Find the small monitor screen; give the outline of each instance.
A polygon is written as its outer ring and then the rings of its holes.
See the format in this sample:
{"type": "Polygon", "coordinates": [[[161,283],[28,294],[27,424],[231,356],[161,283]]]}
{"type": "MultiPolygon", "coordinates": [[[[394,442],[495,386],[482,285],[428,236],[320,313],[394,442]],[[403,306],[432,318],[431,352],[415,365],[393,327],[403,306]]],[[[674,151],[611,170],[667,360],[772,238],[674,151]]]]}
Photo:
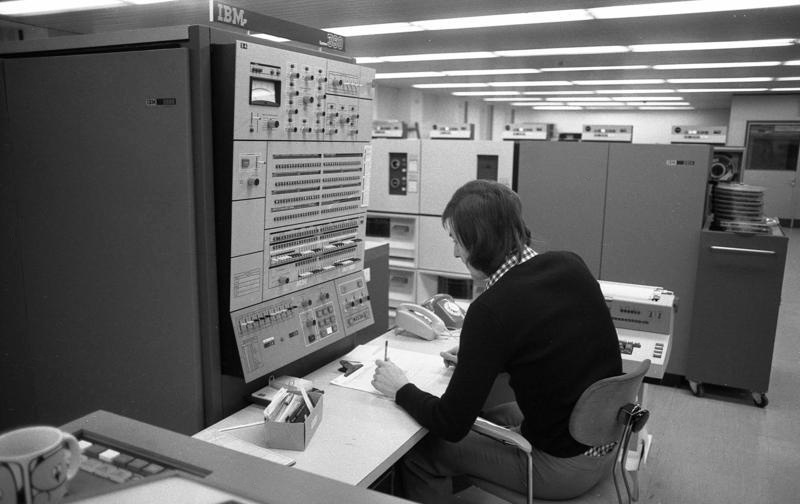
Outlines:
{"type": "Polygon", "coordinates": [[[250,104],[254,105],[269,106],[280,106],[280,81],[251,77],[250,86],[250,104]]]}

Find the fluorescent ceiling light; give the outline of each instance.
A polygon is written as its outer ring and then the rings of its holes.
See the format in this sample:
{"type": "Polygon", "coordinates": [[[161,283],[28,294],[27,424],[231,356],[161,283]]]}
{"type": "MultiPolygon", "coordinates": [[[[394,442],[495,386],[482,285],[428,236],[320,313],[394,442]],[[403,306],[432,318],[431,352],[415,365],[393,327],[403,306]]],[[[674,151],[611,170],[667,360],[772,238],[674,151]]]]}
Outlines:
{"type": "MultiPolygon", "coordinates": [[[[163,3],[173,1],[175,0],[122,0],[126,3],[137,5],[149,5],[159,3],[163,3]]],[[[287,39],[283,39],[287,41],[289,40],[287,39]]]]}
{"type": "Polygon", "coordinates": [[[681,102],[670,102],[648,101],[629,101],[627,102],[623,102],[627,105],[632,106],[689,106],[691,103],[683,101],[681,102]]]}
{"type": "Polygon", "coordinates": [[[599,94],[659,94],[673,93],[676,91],[672,89],[614,89],[610,90],[597,90],[596,92],[599,94]]]}
{"type": "Polygon", "coordinates": [[[570,86],[573,84],[569,81],[511,81],[509,82],[491,82],[486,84],[492,87],[516,87],[539,86],[570,86]]]}
{"type": "Polygon", "coordinates": [[[625,104],[620,102],[567,102],[567,105],[572,106],[600,106],[604,107],[615,108],[625,106],[625,104]]]}
{"type": "Polygon", "coordinates": [[[583,107],[579,106],[554,106],[556,105],[548,106],[543,105],[541,106],[537,106],[531,107],[535,110],[551,110],[555,111],[560,110],[583,110],[583,107]]]}
{"type": "Polygon", "coordinates": [[[283,38],[267,34],[259,33],[249,33],[251,36],[275,42],[286,42],[290,40],[290,39],[283,38]]]}
{"type": "Polygon", "coordinates": [[[503,50],[494,52],[497,56],[506,57],[544,56],[557,55],[571,55],[594,54],[622,53],[629,52],[628,47],[619,45],[615,46],[596,46],[574,47],[549,48],[514,50],[503,50]]]}
{"type": "Polygon", "coordinates": [[[710,50],[769,47],[789,46],[794,44],[795,39],[765,39],[761,40],[748,40],[717,42],[687,43],[674,43],[629,45],[631,51],[636,52],[658,52],[677,51],[710,50]]]}
{"type": "Polygon", "coordinates": [[[401,62],[424,61],[453,60],[458,59],[469,59],[492,58],[496,57],[495,53],[484,51],[480,51],[478,52],[437,53],[402,55],[384,56],[380,57],[383,62],[401,62]]]}
{"type": "Polygon", "coordinates": [[[596,96],[590,97],[582,97],[568,96],[570,97],[548,98],[544,99],[547,101],[585,101],[598,102],[603,101],[603,102],[607,101],[611,101],[611,99],[607,97],[600,97],[596,96]]]}
{"type": "Polygon", "coordinates": [[[19,16],[45,14],[70,11],[75,11],[119,6],[126,5],[122,2],[117,0],[15,0],[11,1],[0,2],[0,15],[15,15],[19,16]]]}
{"type": "Polygon", "coordinates": [[[487,83],[429,83],[425,84],[414,84],[412,87],[424,89],[449,88],[467,88],[488,87],[487,83]]]}
{"type": "Polygon", "coordinates": [[[717,0],[693,0],[685,1],[666,2],[584,9],[574,9],[504,14],[495,15],[423,20],[407,22],[325,28],[325,30],[345,36],[375,35],[430,30],[464,29],[546,23],[568,22],[597,19],[607,19],[704,13],[793,6],[800,5],[800,0],[759,0],[756,4],[751,0],[730,0],[725,2],[717,0]]]}
{"type": "Polygon", "coordinates": [[[792,61],[788,61],[784,62],[784,65],[791,66],[796,66],[800,65],[800,60],[790,60],[792,61]]]}
{"type": "Polygon", "coordinates": [[[520,93],[515,91],[486,91],[482,92],[453,92],[452,94],[456,96],[508,96],[517,95],[520,93]]]}
{"type": "Polygon", "coordinates": [[[646,69],[650,67],[647,65],[620,65],[616,66],[597,66],[575,67],[553,67],[541,68],[541,72],[551,72],[574,71],[596,71],[619,70],[627,70],[646,69]]]}
{"type": "Polygon", "coordinates": [[[537,103],[526,101],[517,101],[509,103],[510,106],[527,106],[529,107],[534,105],[537,103]]]}
{"type": "Polygon", "coordinates": [[[417,78],[438,77],[442,77],[446,75],[442,72],[424,71],[418,72],[407,72],[385,73],[375,73],[375,79],[384,79],[407,78],[417,78]]]}
{"type": "Polygon", "coordinates": [[[684,99],[681,97],[675,97],[671,96],[667,97],[659,96],[650,96],[652,97],[644,96],[621,96],[619,97],[612,97],[611,99],[615,101],[645,101],[649,100],[666,101],[680,101],[684,99]]]}
{"type": "Polygon", "coordinates": [[[677,92],[682,93],[711,93],[720,92],[725,93],[748,92],[756,92],[767,91],[769,88],[688,88],[686,89],[678,89],[677,92]]]}
{"type": "Polygon", "coordinates": [[[759,67],[778,66],[782,63],[778,61],[765,61],[761,62],[738,62],[716,63],[705,63],[683,64],[663,64],[653,65],[652,68],[656,70],[696,69],[732,68],[753,67],[759,67]]]}
{"type": "Polygon", "coordinates": [[[323,30],[330,32],[346,37],[352,37],[368,35],[377,35],[423,31],[422,28],[406,22],[400,22],[398,23],[389,23],[332,28],[327,28],[323,30]]]}
{"type": "Polygon", "coordinates": [[[778,81],[795,81],[800,80],[800,77],[781,77],[776,79],[778,81]]]}
{"type": "Polygon", "coordinates": [[[677,84],[684,83],[682,84],[697,83],[720,83],[743,82],[769,82],[774,79],[770,77],[740,77],[738,78],[689,78],[667,79],[668,83],[677,84]]]}
{"type": "Polygon", "coordinates": [[[519,13],[495,15],[452,18],[415,21],[410,24],[426,30],[440,30],[478,28],[519,25],[588,20],[593,19],[586,10],[582,9],[565,10],[519,13]]]}
{"type": "Polygon", "coordinates": [[[777,92],[795,92],[800,91],[800,87],[791,87],[789,88],[771,88],[770,91],[777,92]]]}
{"type": "Polygon", "coordinates": [[[594,106],[588,106],[584,108],[587,110],[612,110],[616,111],[625,110],[631,110],[634,108],[633,107],[622,105],[624,106],[618,107],[594,106]]]}
{"type": "Polygon", "coordinates": [[[526,91],[521,94],[525,95],[587,95],[594,94],[594,91],[584,91],[577,90],[573,91],[526,91]]]}
{"type": "Polygon", "coordinates": [[[688,106],[639,106],[638,109],[641,110],[694,110],[694,107],[688,106]]]}
{"type": "Polygon", "coordinates": [[[531,68],[522,68],[520,69],[497,69],[475,70],[466,70],[444,71],[442,73],[447,76],[466,76],[489,75],[503,75],[526,74],[532,74],[541,73],[540,70],[531,68]]]}
{"type": "Polygon", "coordinates": [[[604,7],[586,9],[595,19],[615,19],[637,17],[646,17],[719,12],[777,7],[793,6],[800,4],[797,0],[760,0],[755,3],[751,0],[729,0],[725,1],[711,0],[691,0],[687,1],[680,1],[604,7]]]}
{"type": "Polygon", "coordinates": [[[617,80],[575,80],[571,83],[578,85],[635,85],[658,84],[663,84],[665,79],[619,79],[617,80]]]}
{"type": "Polygon", "coordinates": [[[466,17],[423,20],[408,22],[362,25],[343,27],[326,28],[323,30],[346,36],[355,37],[353,36],[375,35],[432,30],[463,29],[548,23],[591,20],[592,16],[585,9],[573,9],[569,10],[561,10],[466,17]]]}
{"type": "Polygon", "coordinates": [[[515,97],[511,97],[485,98],[484,101],[495,102],[503,102],[516,101],[514,102],[525,101],[531,102],[538,101],[542,101],[542,98],[535,98],[521,97],[517,96],[515,97]]]}
{"type": "Polygon", "coordinates": [[[385,60],[381,57],[355,57],[355,62],[358,64],[368,64],[381,63],[385,60]]]}
{"type": "Polygon", "coordinates": [[[632,51],[637,52],[681,51],[768,47],[789,46],[795,44],[795,39],[764,39],[762,40],[753,40],[701,43],[679,43],[651,44],[624,46],[597,46],[511,50],[444,53],[436,53],[366,57],[355,57],[356,63],[361,64],[389,62],[433,61],[442,60],[469,59],[476,59],[502,57],[518,57],[564,55],[597,54],[620,53],[632,51]]]}

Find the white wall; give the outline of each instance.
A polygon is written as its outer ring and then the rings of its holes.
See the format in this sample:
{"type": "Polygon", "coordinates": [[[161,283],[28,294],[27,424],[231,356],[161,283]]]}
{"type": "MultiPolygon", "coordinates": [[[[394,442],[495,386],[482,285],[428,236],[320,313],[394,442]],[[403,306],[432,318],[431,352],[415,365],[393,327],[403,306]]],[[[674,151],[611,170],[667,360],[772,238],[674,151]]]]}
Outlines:
{"type": "MultiPolygon", "coordinates": [[[[467,100],[449,95],[434,93],[425,93],[415,88],[396,88],[377,85],[373,110],[373,120],[403,120],[411,127],[418,122],[420,130],[420,138],[428,138],[433,125],[459,125],[471,123],[475,125],[475,139],[491,140],[495,123],[493,119],[494,107],[485,101],[467,100]]],[[[408,137],[415,138],[413,133],[408,137]]],[[[495,138],[499,139],[499,132],[495,138]]]]}

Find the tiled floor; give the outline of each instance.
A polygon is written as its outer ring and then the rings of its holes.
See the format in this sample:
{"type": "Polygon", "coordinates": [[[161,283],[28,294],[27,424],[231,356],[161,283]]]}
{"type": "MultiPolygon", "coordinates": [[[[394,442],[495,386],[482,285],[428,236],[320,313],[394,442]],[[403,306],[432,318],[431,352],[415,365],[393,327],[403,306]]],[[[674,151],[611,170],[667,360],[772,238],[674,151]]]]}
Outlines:
{"type": "Polygon", "coordinates": [[[650,386],[648,405],[652,413],[648,426],[655,439],[649,459],[640,476],[642,492],[640,503],[696,503],[711,504],[748,503],[771,504],[800,502],[800,376],[800,228],[784,230],[790,239],[768,396],[769,404],[763,409],[755,407],[748,392],[706,386],[706,397],[696,398],[687,387],[650,386]]]}

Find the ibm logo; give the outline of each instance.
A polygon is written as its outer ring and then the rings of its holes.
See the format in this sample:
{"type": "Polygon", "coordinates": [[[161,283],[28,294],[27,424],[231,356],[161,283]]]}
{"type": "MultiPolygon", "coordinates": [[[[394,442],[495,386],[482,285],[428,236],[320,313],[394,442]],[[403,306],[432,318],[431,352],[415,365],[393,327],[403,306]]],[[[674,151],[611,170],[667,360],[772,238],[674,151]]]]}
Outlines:
{"type": "Polygon", "coordinates": [[[247,20],[245,17],[245,10],[223,4],[217,2],[217,21],[229,24],[235,24],[243,27],[247,24],[247,20]]]}

